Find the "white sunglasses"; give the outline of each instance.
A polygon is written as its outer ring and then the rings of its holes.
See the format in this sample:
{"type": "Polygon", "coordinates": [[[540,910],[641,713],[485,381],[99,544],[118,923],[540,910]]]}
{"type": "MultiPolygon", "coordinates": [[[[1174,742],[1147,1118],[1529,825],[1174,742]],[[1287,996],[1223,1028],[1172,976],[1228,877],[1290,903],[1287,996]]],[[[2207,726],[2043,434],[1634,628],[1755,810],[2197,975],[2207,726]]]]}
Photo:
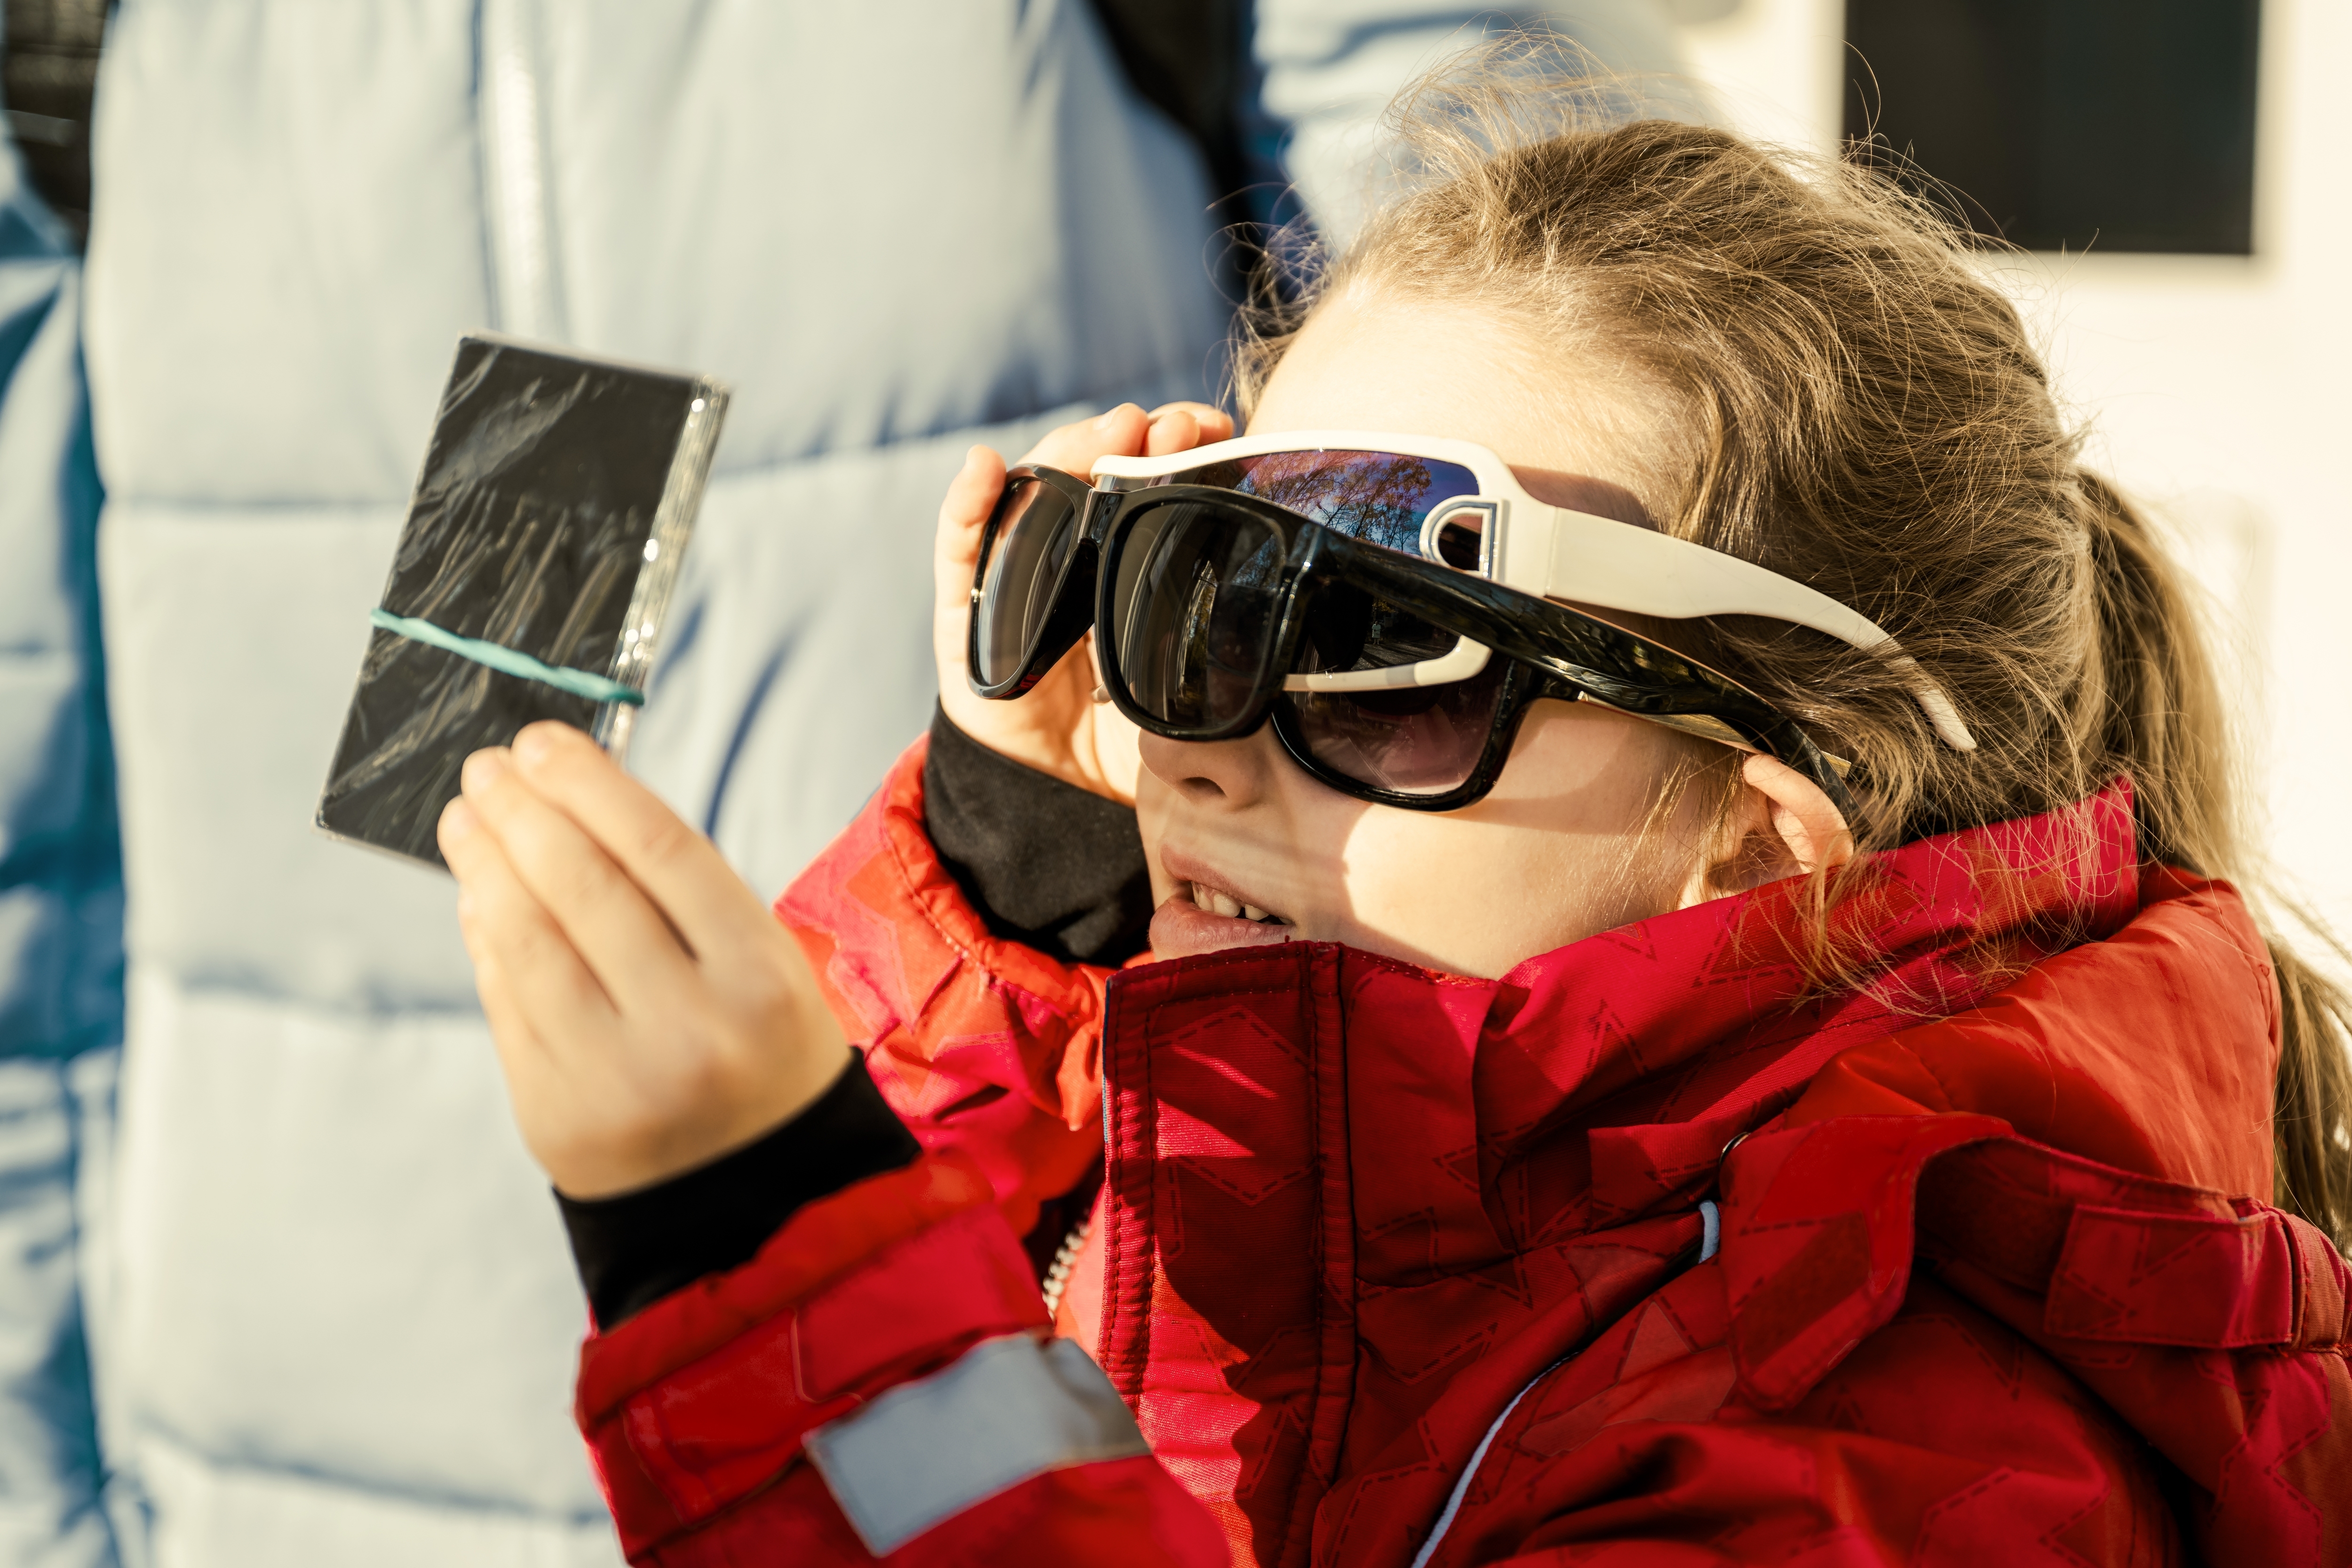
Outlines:
{"type": "MultiPolygon", "coordinates": [[[[1097,488],[1121,492],[1163,484],[1201,485],[1253,493],[1354,537],[1422,555],[1530,594],[1664,619],[1735,615],[1765,617],[1807,627],[1882,657],[1902,677],[1941,741],[1958,751],[1973,751],[1977,744],[1943,689],[1877,624],[1836,600],[1752,562],[1644,528],[1542,502],[1530,496],[1498,455],[1480,444],[1454,439],[1353,431],[1295,431],[1250,435],[1156,457],[1106,457],[1093,466],[1097,488]]],[[[1377,669],[1290,674],[1286,690],[1336,692],[1440,685],[1475,676],[1486,664],[1488,648],[1465,638],[1440,657],[1377,669]]]]}

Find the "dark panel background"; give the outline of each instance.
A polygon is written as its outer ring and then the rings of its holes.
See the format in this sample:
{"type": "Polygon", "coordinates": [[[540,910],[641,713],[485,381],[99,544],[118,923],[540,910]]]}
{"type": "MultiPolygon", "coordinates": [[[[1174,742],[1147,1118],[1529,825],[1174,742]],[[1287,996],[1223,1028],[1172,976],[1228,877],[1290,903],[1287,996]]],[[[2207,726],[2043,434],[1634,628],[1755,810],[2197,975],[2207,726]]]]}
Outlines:
{"type": "Polygon", "coordinates": [[[1949,188],[1977,231],[2032,249],[2223,254],[2251,253],[2259,0],[1846,0],[1847,82],[1845,132],[1850,140],[1873,135],[1949,188]]]}

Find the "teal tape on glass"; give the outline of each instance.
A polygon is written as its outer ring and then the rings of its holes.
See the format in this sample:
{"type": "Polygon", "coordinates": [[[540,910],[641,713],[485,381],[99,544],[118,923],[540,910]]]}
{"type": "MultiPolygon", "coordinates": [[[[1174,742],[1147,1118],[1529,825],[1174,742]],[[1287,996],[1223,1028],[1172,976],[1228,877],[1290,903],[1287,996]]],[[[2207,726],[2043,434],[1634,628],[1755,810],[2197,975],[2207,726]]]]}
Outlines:
{"type": "Polygon", "coordinates": [[[433,646],[509,675],[544,684],[594,702],[642,706],[646,700],[644,692],[608,678],[575,669],[551,665],[513,649],[488,641],[460,636],[423,619],[397,616],[379,607],[370,611],[371,624],[403,637],[433,646]]]}

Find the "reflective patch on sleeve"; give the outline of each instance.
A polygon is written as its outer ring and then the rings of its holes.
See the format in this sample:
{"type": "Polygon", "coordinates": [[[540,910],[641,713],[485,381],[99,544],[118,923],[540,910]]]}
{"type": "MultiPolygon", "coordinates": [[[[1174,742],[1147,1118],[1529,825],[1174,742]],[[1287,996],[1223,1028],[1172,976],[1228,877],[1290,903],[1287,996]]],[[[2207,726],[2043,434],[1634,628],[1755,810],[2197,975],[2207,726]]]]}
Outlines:
{"type": "Polygon", "coordinates": [[[876,1557],[885,1555],[929,1527],[1001,1490],[1049,1469],[1149,1454],[1150,1449],[1108,1378],[1074,1341],[1013,1335],[982,1343],[931,1377],[893,1387],[857,1411],[808,1432],[803,1446],[853,1527],[876,1557]]]}

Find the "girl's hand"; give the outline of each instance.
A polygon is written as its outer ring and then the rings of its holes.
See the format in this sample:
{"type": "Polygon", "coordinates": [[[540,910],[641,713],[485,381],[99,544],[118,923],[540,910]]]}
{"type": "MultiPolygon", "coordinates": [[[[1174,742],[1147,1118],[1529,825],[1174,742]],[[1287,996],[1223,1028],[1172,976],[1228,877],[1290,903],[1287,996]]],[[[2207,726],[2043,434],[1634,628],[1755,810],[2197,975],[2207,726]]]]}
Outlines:
{"type": "MultiPolygon", "coordinates": [[[[1097,680],[1089,635],[1032,690],[1016,701],[984,701],[971,691],[966,668],[971,596],[982,530],[1003,486],[1006,466],[996,452],[975,445],[950,487],[941,507],[935,553],[935,648],[942,706],[950,721],[979,742],[1034,768],[1121,803],[1132,804],[1139,765],[1136,727],[1110,706],[1092,700],[1097,680]]],[[[1165,455],[1232,436],[1231,418],[1206,404],[1179,402],[1147,414],[1135,404],[1125,404],[1092,420],[1064,426],[1046,435],[1022,461],[1049,465],[1086,479],[1097,460],[1107,455],[1165,455]]]]}
{"type": "Polygon", "coordinates": [[[523,729],[511,748],[486,748],[467,760],[462,792],[439,819],[439,847],[459,883],[459,918],[524,1141],[561,1192],[583,1199],[624,1193],[677,1176],[756,1139],[804,1109],[828,1088],[848,1060],[848,1048],[795,941],[699,833],[694,831],[576,729],[545,721],[523,729]]]}

